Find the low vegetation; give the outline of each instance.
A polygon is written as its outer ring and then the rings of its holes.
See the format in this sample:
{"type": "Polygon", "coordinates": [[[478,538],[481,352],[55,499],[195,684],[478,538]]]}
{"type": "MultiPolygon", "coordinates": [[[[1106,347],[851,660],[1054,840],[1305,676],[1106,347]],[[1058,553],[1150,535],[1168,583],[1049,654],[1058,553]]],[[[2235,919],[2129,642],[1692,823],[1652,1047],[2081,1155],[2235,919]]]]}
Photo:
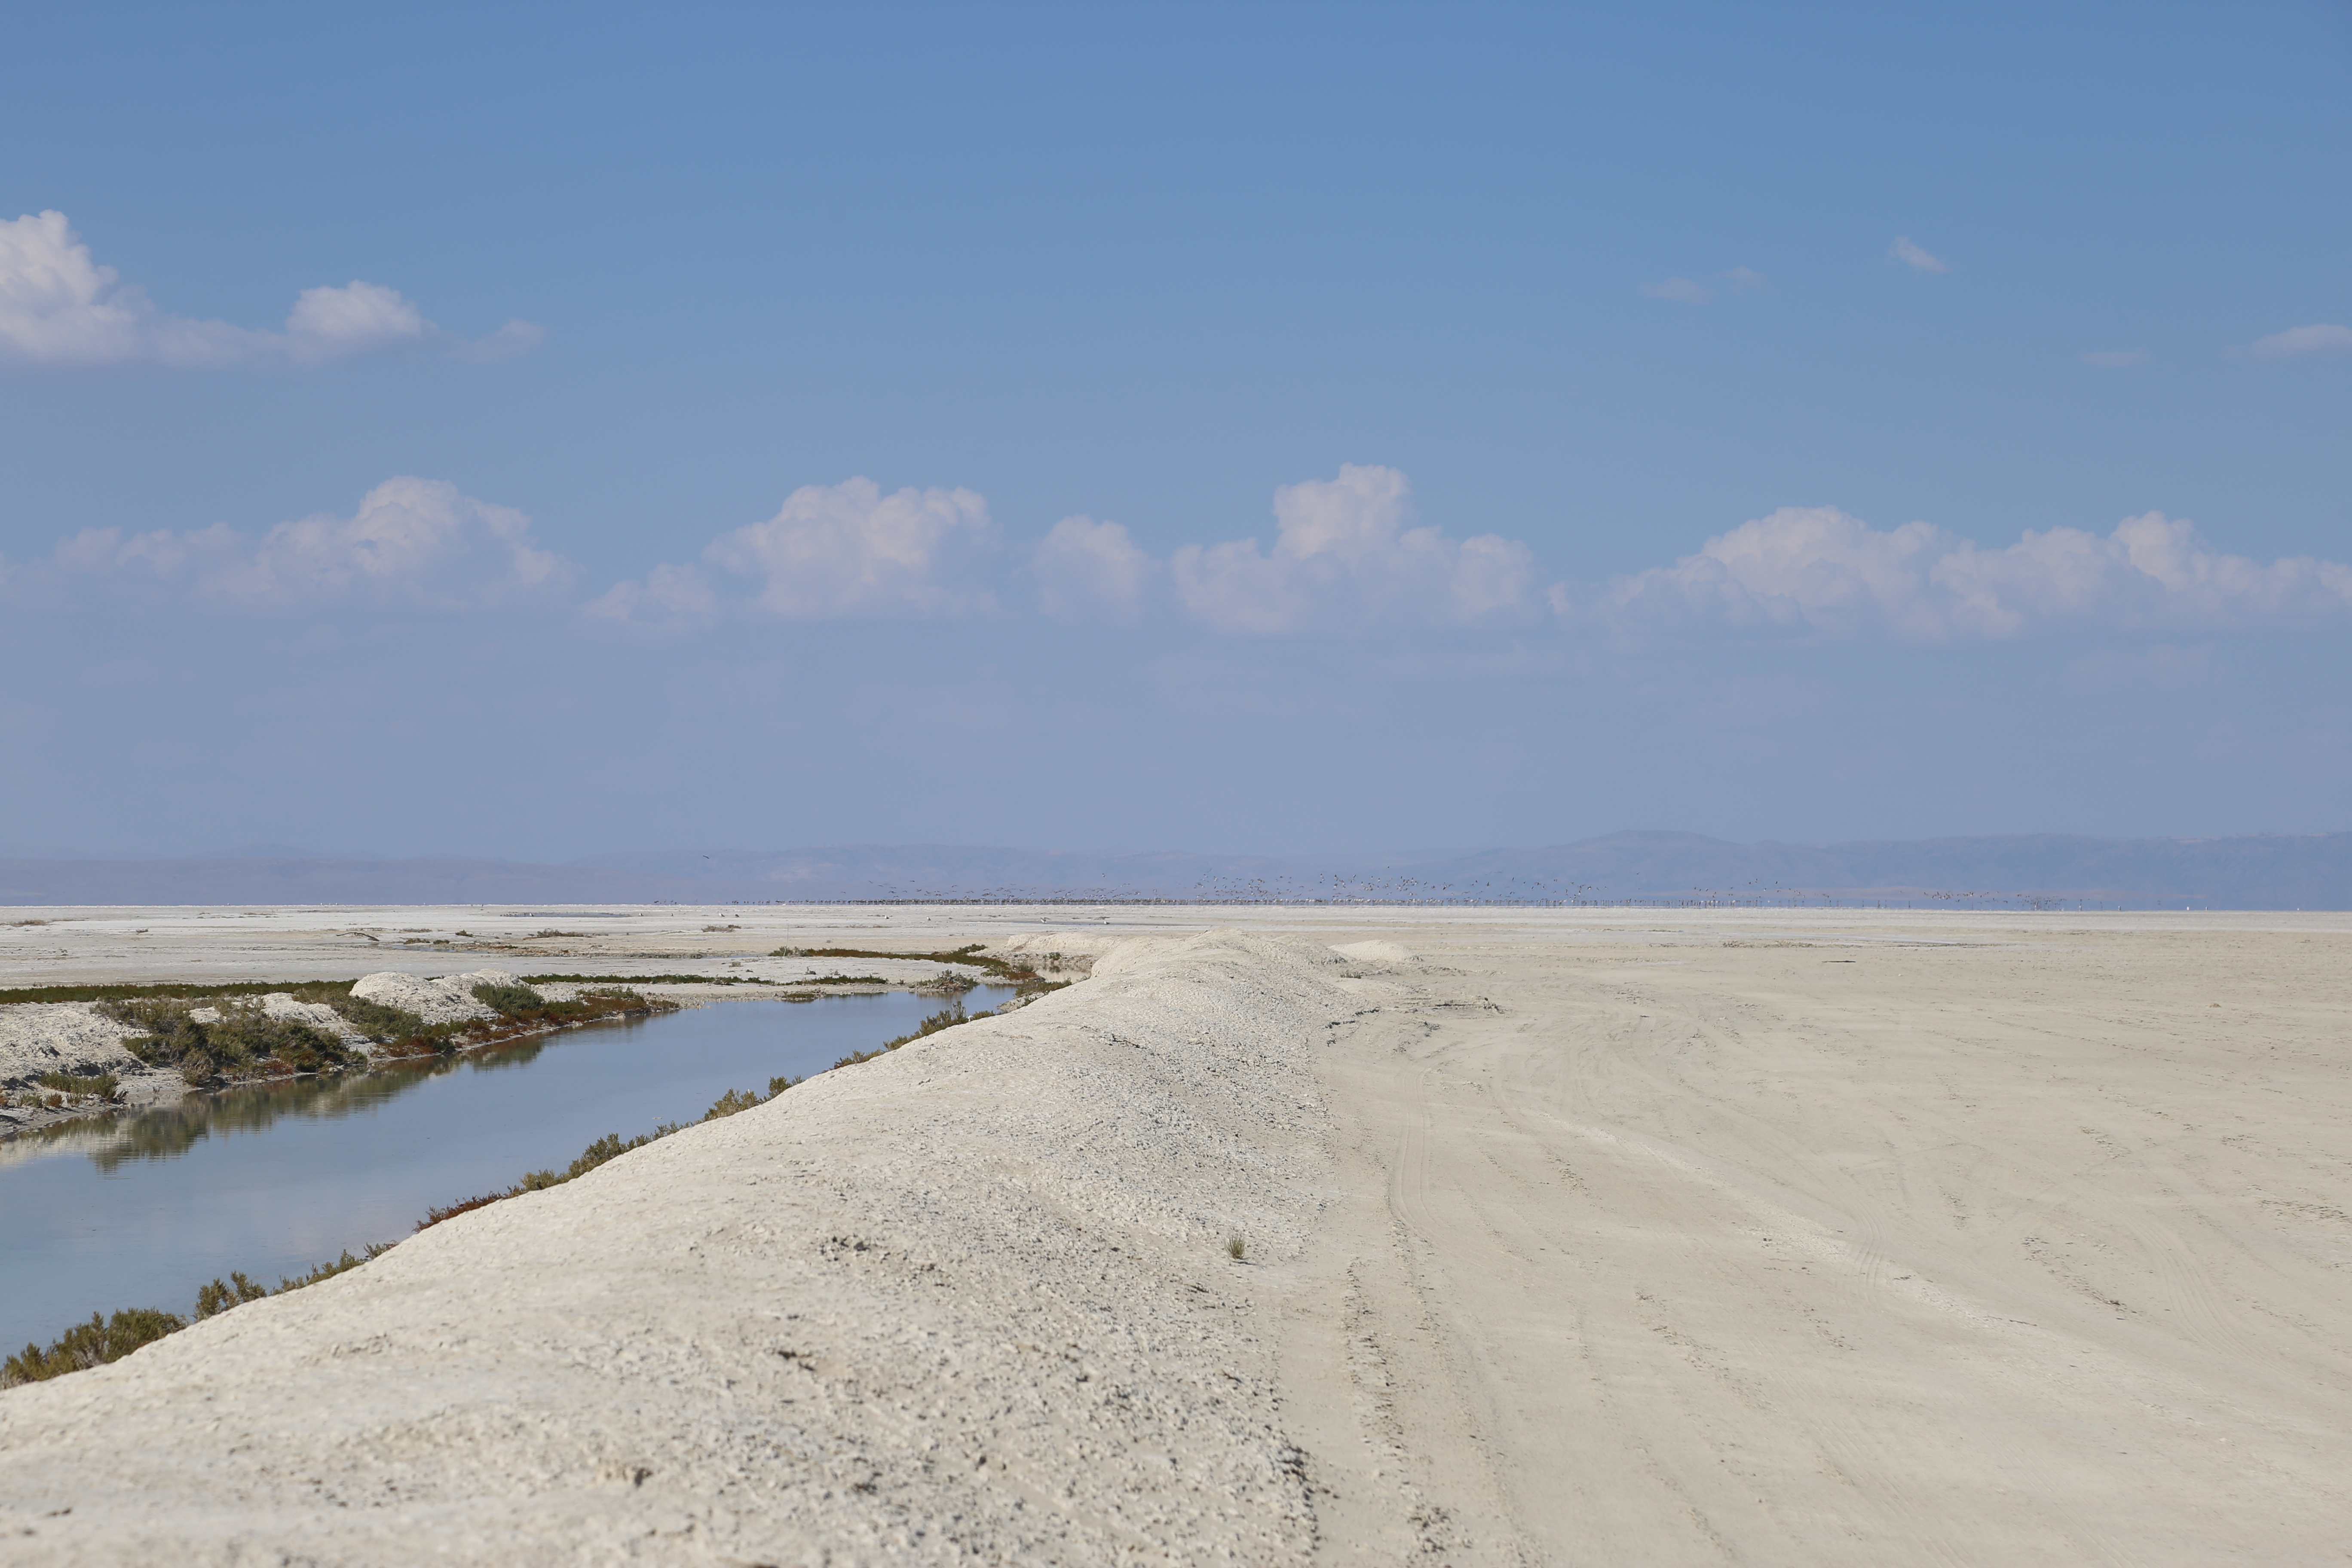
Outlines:
{"type": "MultiPolygon", "coordinates": [[[[415,1227],[420,1232],[446,1219],[510,1198],[563,1184],[626,1152],[647,1145],[683,1129],[682,1123],[663,1123],[651,1131],[625,1141],[616,1133],[607,1134],[588,1146],[564,1171],[542,1170],[527,1173],[510,1188],[430,1210],[415,1227]]],[[[805,1080],[782,1075],[771,1079],[766,1097],[750,1090],[730,1089],[699,1120],[707,1123],[761,1104],[805,1080]]]]}
{"type": "Polygon", "coordinates": [[[45,1087],[72,1095],[89,1095],[110,1100],[119,1089],[119,1080],[114,1074],[100,1072],[89,1075],[54,1071],[40,1073],[35,1081],[45,1087]]]}
{"type": "Polygon", "coordinates": [[[506,1199],[556,1186],[575,1178],[626,1152],[646,1145],[681,1129],[681,1123],[663,1123],[652,1132],[624,1141],[618,1134],[607,1134],[594,1142],[562,1173],[547,1170],[528,1173],[510,1188],[428,1210],[426,1216],[415,1226],[420,1232],[443,1221],[506,1199]]]}
{"type": "Polygon", "coordinates": [[[651,975],[537,974],[521,977],[526,984],[698,984],[719,985],[776,984],[755,976],[731,976],[674,973],[651,975]]]}
{"type": "MultiPolygon", "coordinates": [[[[0,994],[7,1001],[92,1002],[100,1015],[142,1031],[123,1042],[126,1049],[151,1067],[177,1070],[191,1085],[205,1086],[364,1067],[368,1058],[335,1030],[299,1017],[271,1017],[260,997],[276,992],[330,1008],[359,1037],[394,1058],[442,1055],[598,1019],[667,1010],[673,1005],[625,988],[586,992],[569,1001],[551,1001],[526,983],[477,985],[473,994],[494,1011],[495,1017],[429,1024],[417,1013],[352,994],[353,981],[194,985],[48,987],[0,994]]],[[[80,1079],[48,1085],[63,1092],[110,1097],[119,1085],[80,1079]]]]}
{"type": "Polygon", "coordinates": [[[470,990],[477,1000],[509,1016],[519,1016],[547,1008],[550,1005],[542,995],[525,983],[507,984],[483,983],[473,985],[470,990]]]}
{"type": "Polygon", "coordinates": [[[98,1010],[104,1016],[146,1031],[122,1042],[127,1050],[151,1067],[175,1068],[192,1086],[242,1078],[320,1072],[362,1062],[364,1058],[336,1037],[298,1019],[269,1016],[259,1002],[219,996],[203,1002],[158,998],[101,1002],[98,1010]]]}
{"type": "Polygon", "coordinates": [[[327,1001],[355,1030],[373,1042],[387,1043],[423,1037],[428,1029],[422,1017],[415,1013],[347,994],[327,1001]]]}
{"type": "MultiPolygon", "coordinates": [[[[957,964],[977,969],[1014,988],[1017,995],[1025,999],[1066,986],[1071,982],[1048,980],[1027,963],[1003,959],[985,954],[982,943],[972,943],[958,949],[940,952],[896,952],[839,948],[778,948],[770,957],[891,959],[957,964]]],[[[814,983],[835,983],[830,979],[814,983]]]]}
{"type": "MultiPolygon", "coordinates": [[[[89,1323],[78,1325],[45,1347],[28,1342],[23,1352],[0,1363],[0,1389],[47,1379],[117,1361],[145,1345],[187,1327],[192,1320],[155,1309],[130,1309],[115,1312],[110,1321],[94,1312],[89,1323]]],[[[349,1252],[299,1277],[283,1279],[274,1291],[237,1271],[225,1281],[217,1279],[199,1289],[193,1321],[201,1321],[251,1301],[300,1289],[356,1268],[389,1250],[389,1244],[369,1246],[362,1257],[349,1252]]]]}
{"type": "Polygon", "coordinates": [[[874,1050],[854,1051],[833,1064],[835,1068],[857,1065],[876,1059],[906,1045],[940,1032],[971,1021],[959,1000],[949,1006],[923,1019],[913,1032],[888,1041],[874,1050]]]}
{"type": "Polygon", "coordinates": [[[114,1362],[142,1346],[187,1326],[185,1319],[153,1309],[131,1309],[115,1312],[110,1321],[95,1312],[89,1322],[73,1328],[44,1348],[28,1342],[23,1352],[0,1363],[0,1388],[50,1378],[114,1362]]]}
{"type": "MultiPolygon", "coordinates": [[[[222,997],[256,996],[276,992],[299,992],[305,988],[303,983],[259,983],[67,985],[0,989],[0,1004],[100,1002],[142,999],[189,999],[222,997]]],[[[341,988],[347,992],[351,983],[341,983],[341,988]]]]}
{"type": "Polygon", "coordinates": [[[677,1005],[627,989],[583,992],[570,1001],[549,1000],[528,984],[495,984],[487,983],[471,987],[475,997],[494,1010],[495,1016],[424,1026],[420,1020],[386,1043],[385,1055],[395,1058],[453,1053],[555,1029],[616,1017],[674,1010],[677,1005]]]}

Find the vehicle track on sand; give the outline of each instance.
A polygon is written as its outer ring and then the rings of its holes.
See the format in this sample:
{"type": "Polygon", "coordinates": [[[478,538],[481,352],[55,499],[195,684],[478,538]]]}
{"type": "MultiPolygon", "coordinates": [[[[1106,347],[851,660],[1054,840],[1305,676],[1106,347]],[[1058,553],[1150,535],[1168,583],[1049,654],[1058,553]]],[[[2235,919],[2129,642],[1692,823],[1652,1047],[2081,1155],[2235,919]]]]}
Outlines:
{"type": "Polygon", "coordinates": [[[2215,1178],[2212,1137],[2181,1137],[2175,1106],[2211,1100],[2212,1063],[2153,1055],[2171,1020],[2074,1047],[2081,1059],[2047,1071],[2053,1032],[2026,1002],[1999,994],[2007,955],[1982,952],[1873,956],[1886,983],[1848,967],[1822,982],[1768,952],[1597,974],[1536,960],[1471,978],[1399,971],[1361,984],[1369,1010],[1321,1056],[1339,1166],[1323,1223],[1297,1266],[1301,1290],[1345,1285],[1354,1358],[1285,1359],[1283,1404],[1326,1474],[1355,1487],[1324,1512],[1320,1559],[1503,1563],[2053,1564],[2345,1561],[2352,1496],[2340,1459],[2352,1449],[2352,1312],[2320,1305],[2334,1281],[2286,1245],[2245,1241],[2261,1185],[2215,1178]],[[2122,1124],[2105,1087],[2131,1057],[2140,1119],[2122,1124]],[[2055,1272],[2021,1243],[2036,1227],[2074,1239],[2055,1272]],[[2066,1268],[2142,1298],[2121,1310],[2062,1277],[2066,1268]],[[2012,1047],[2035,1058],[2037,1091],[2021,1095],[2012,1047]],[[2105,1143],[2073,1129],[2118,1123],[2105,1143]]]}

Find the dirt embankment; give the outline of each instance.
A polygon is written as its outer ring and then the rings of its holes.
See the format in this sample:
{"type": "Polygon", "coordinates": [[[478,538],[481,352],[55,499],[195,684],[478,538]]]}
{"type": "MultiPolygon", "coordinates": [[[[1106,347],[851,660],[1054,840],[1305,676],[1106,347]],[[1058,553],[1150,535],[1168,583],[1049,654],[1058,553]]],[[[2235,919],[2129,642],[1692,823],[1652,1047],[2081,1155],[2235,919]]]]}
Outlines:
{"type": "Polygon", "coordinates": [[[1299,1561],[1312,1549],[1314,1510],[1299,1457],[1282,1435],[1262,1279],[1297,1257],[1312,1223],[1327,1136],[1310,1053],[1351,1009],[1328,952],[1278,939],[1234,935],[1157,942],[1104,960],[1088,984],[815,1079],[758,1109],[666,1139],[566,1185],[450,1220],[352,1274],[213,1319],[110,1366],[0,1395],[0,1522],[23,1563],[270,1557],[381,1562],[551,1563],[634,1556],[676,1562],[1299,1561]]]}

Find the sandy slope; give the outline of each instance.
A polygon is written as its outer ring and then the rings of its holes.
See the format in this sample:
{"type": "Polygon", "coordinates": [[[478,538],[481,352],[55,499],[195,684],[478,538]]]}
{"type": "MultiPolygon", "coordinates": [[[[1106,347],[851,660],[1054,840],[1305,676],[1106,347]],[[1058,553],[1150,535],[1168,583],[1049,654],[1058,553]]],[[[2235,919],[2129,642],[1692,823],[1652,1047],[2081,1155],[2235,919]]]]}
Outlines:
{"type": "Polygon", "coordinates": [[[238,1311],[102,1371],[0,1395],[0,1521],[11,1562],[1365,1562],[1813,1564],[2340,1563],[2352,1540],[2352,922],[1734,918],[1264,915],[1351,950],[1234,933],[1119,949],[1087,984],[655,1147],[570,1186],[451,1223],[342,1280],[238,1311]],[[1250,1264],[1221,1256],[1228,1226],[1252,1237],[1250,1264]]]}

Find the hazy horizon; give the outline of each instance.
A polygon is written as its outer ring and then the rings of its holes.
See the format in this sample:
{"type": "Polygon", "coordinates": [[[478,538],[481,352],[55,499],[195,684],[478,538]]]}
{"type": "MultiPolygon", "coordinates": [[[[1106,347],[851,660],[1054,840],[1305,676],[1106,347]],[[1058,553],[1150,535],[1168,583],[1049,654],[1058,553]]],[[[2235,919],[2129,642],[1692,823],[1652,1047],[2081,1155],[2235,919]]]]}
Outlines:
{"type": "Polygon", "coordinates": [[[756,856],[856,850],[947,849],[1129,858],[1164,855],[1288,860],[1418,862],[1489,853],[1559,848],[1632,838],[1686,838],[1735,847],[1835,848],[1866,845],[1910,846],[1960,842],[2078,839],[2114,844],[2155,843],[2197,844],[2240,839],[2325,839],[2352,832],[2346,827],[2244,835],[1927,834],[1898,838],[1804,839],[1774,835],[1738,840],[1677,828],[1619,826],[1603,832],[1545,843],[1465,842],[1449,845],[1362,847],[1292,850],[1191,844],[1025,844],[1004,841],[901,840],[893,842],[644,844],[603,847],[564,857],[541,858],[429,848],[388,852],[260,841],[180,847],[37,847],[0,843],[0,859],[44,860],[253,859],[273,858],[367,861],[415,859],[467,859],[578,867],[647,857],[704,853],[756,856]]]}

